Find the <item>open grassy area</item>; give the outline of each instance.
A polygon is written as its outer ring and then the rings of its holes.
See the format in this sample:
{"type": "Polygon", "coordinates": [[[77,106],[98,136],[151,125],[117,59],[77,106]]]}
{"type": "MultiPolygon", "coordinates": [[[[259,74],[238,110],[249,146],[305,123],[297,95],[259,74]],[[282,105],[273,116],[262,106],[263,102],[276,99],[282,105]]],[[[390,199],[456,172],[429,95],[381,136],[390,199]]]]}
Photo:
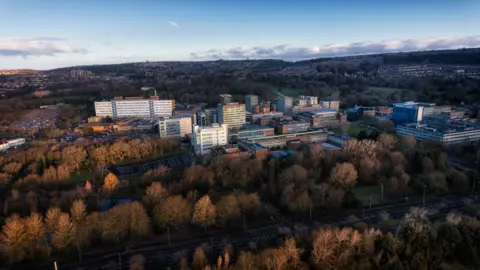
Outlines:
{"type": "Polygon", "coordinates": [[[359,132],[363,131],[367,131],[369,130],[365,127],[354,125],[349,125],[348,129],[346,133],[349,135],[356,137],[357,136],[359,132]]]}
{"type": "Polygon", "coordinates": [[[378,204],[382,203],[381,192],[381,186],[379,185],[365,186],[367,185],[357,185],[352,190],[355,195],[357,199],[361,201],[363,205],[367,206],[369,205],[370,197],[371,196],[372,201],[372,205],[378,204]]]}
{"type": "Polygon", "coordinates": [[[92,180],[94,177],[93,173],[89,171],[86,169],[82,169],[78,171],[71,173],[71,176],[69,180],[70,183],[83,183],[87,180],[92,180]]]}

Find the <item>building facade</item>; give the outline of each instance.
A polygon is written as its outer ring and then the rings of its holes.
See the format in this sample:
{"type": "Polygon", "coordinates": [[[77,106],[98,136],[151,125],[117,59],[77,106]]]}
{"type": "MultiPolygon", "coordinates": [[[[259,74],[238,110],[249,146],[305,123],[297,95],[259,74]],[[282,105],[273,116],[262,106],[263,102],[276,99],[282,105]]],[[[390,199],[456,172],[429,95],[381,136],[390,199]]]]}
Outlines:
{"type": "Polygon", "coordinates": [[[293,100],[292,97],[283,96],[279,96],[277,99],[277,110],[285,114],[290,112],[290,110],[292,107],[293,100]]]}
{"type": "Polygon", "coordinates": [[[228,125],[213,124],[212,126],[206,127],[194,126],[192,135],[193,139],[193,145],[195,154],[199,155],[203,155],[211,153],[211,148],[215,146],[220,146],[228,144],[228,125]]]}
{"type": "Polygon", "coordinates": [[[23,138],[16,138],[18,139],[13,139],[5,141],[4,143],[0,143],[0,151],[5,151],[11,148],[17,147],[22,145],[25,144],[25,139],[23,138]]]}
{"type": "Polygon", "coordinates": [[[462,144],[462,143],[478,141],[480,140],[480,126],[449,126],[434,124],[406,124],[404,125],[396,125],[396,135],[403,136],[414,135],[417,140],[424,141],[428,141],[436,143],[443,145],[462,144]]]}
{"type": "Polygon", "coordinates": [[[218,123],[227,125],[231,128],[238,128],[246,123],[246,117],[245,104],[237,103],[230,103],[226,104],[219,104],[217,109],[218,117],[218,123]]]}
{"type": "Polygon", "coordinates": [[[245,105],[246,111],[251,112],[253,112],[254,107],[258,105],[259,104],[258,100],[258,96],[256,95],[246,95],[245,98],[245,105]]]}
{"type": "Polygon", "coordinates": [[[192,118],[188,116],[174,116],[170,117],[164,117],[158,121],[159,130],[159,134],[161,138],[179,138],[184,137],[188,134],[192,133],[192,118]]]}
{"type": "Polygon", "coordinates": [[[130,99],[117,99],[110,101],[104,101],[94,102],[95,112],[96,116],[104,117],[108,116],[114,119],[118,118],[129,117],[154,117],[171,116],[174,108],[175,104],[174,100],[143,99],[130,99]]]}
{"type": "Polygon", "coordinates": [[[233,139],[238,140],[252,139],[261,138],[275,135],[274,128],[270,127],[264,127],[256,125],[245,125],[245,126],[238,130],[232,131],[230,132],[229,137],[233,139]]]}
{"type": "Polygon", "coordinates": [[[411,101],[409,102],[394,104],[392,110],[392,116],[391,120],[398,125],[414,123],[418,123],[422,121],[425,116],[434,114],[435,107],[435,103],[417,103],[411,101]]]}
{"type": "Polygon", "coordinates": [[[230,103],[232,102],[232,98],[230,94],[220,94],[220,104],[225,104],[230,103]]]}
{"type": "Polygon", "coordinates": [[[218,123],[218,118],[217,109],[204,109],[204,110],[197,112],[197,125],[202,126],[209,126],[215,123],[218,123]]]}
{"type": "Polygon", "coordinates": [[[291,121],[293,122],[283,122],[278,124],[276,128],[277,133],[282,134],[288,134],[308,131],[310,127],[310,123],[306,122],[295,122],[291,121]]]}

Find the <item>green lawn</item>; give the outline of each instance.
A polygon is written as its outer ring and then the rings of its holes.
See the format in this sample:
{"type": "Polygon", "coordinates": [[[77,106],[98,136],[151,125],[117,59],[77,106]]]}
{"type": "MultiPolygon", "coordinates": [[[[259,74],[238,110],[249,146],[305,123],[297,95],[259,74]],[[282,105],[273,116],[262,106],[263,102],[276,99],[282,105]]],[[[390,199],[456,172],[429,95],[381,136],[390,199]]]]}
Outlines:
{"type": "Polygon", "coordinates": [[[360,200],[364,206],[368,206],[369,205],[370,195],[372,200],[372,205],[378,204],[382,203],[381,192],[381,186],[379,185],[365,186],[367,185],[357,185],[352,190],[358,200],[360,200]]]}
{"type": "Polygon", "coordinates": [[[386,87],[369,87],[369,90],[375,93],[380,94],[386,95],[390,95],[396,92],[399,92],[405,90],[405,89],[394,88],[386,87]]]}
{"type": "Polygon", "coordinates": [[[80,169],[79,171],[71,173],[71,175],[69,181],[71,183],[83,183],[87,180],[92,180],[94,177],[93,173],[92,173],[86,169],[80,169]]]}
{"type": "Polygon", "coordinates": [[[353,136],[357,136],[359,132],[364,131],[368,131],[368,129],[364,127],[360,126],[353,125],[349,125],[348,131],[346,133],[353,136]]]}

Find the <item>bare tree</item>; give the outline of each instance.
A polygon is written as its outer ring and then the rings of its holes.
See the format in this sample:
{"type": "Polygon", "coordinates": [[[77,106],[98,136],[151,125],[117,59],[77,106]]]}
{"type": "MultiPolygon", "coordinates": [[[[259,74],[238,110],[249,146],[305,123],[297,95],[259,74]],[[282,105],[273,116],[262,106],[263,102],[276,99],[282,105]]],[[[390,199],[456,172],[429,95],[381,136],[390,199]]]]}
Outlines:
{"type": "Polygon", "coordinates": [[[2,233],[0,237],[0,241],[2,248],[3,254],[9,262],[18,262],[23,260],[27,258],[28,253],[25,247],[26,240],[28,239],[25,222],[18,214],[13,214],[12,216],[6,219],[5,224],[2,229],[2,233]]]}
{"type": "Polygon", "coordinates": [[[190,221],[191,217],[191,206],[188,201],[184,199],[181,195],[175,195],[167,198],[164,203],[156,205],[153,211],[153,217],[157,226],[164,228],[170,227],[177,228],[186,225],[190,221]]]}
{"type": "Polygon", "coordinates": [[[76,241],[76,229],[68,213],[61,213],[58,219],[55,232],[53,236],[52,243],[57,249],[61,251],[65,251],[69,249],[75,245],[76,241]]]}
{"type": "Polygon", "coordinates": [[[49,247],[45,241],[46,229],[41,215],[37,213],[34,213],[25,219],[25,226],[27,238],[25,244],[28,249],[30,258],[34,258],[38,255],[44,256],[48,255],[50,251],[49,247]]]}
{"type": "Polygon", "coordinates": [[[351,188],[356,184],[357,174],[357,172],[354,166],[350,163],[339,163],[335,165],[330,174],[329,183],[330,183],[335,186],[346,189],[351,188]]]}
{"type": "Polygon", "coordinates": [[[205,266],[209,265],[208,264],[207,256],[206,255],[204,251],[201,247],[198,247],[195,251],[193,257],[193,268],[197,270],[203,270],[205,266]]]}
{"type": "Polygon", "coordinates": [[[205,195],[195,204],[192,219],[192,223],[198,226],[202,226],[206,230],[207,227],[214,224],[215,222],[215,218],[216,214],[215,211],[215,207],[212,203],[209,196],[205,195]]]}
{"type": "Polygon", "coordinates": [[[129,261],[130,265],[130,270],[144,270],[145,268],[145,261],[146,263],[145,257],[140,254],[136,254],[131,257],[129,261]]]}
{"type": "Polygon", "coordinates": [[[146,190],[144,195],[143,200],[147,205],[153,206],[163,201],[168,195],[168,190],[164,188],[160,182],[153,182],[146,190]]]}
{"type": "Polygon", "coordinates": [[[61,211],[60,208],[56,207],[52,207],[47,210],[46,217],[45,216],[46,229],[49,234],[53,235],[56,229],[56,228],[61,211]]]}
{"type": "Polygon", "coordinates": [[[219,202],[217,203],[216,208],[216,213],[217,221],[219,225],[224,226],[230,221],[232,221],[240,219],[241,215],[240,207],[236,198],[234,195],[229,195],[221,198],[219,202]]]}

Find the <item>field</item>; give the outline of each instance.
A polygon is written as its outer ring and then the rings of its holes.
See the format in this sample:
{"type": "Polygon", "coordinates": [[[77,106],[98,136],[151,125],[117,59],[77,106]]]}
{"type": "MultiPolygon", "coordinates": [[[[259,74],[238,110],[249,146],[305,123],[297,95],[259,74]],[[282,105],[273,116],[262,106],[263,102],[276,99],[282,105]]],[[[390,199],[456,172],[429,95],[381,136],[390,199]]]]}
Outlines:
{"type": "Polygon", "coordinates": [[[94,176],[89,170],[85,169],[82,169],[78,171],[71,174],[71,176],[69,180],[70,183],[82,184],[87,180],[91,180],[95,177],[94,176]]]}
{"type": "Polygon", "coordinates": [[[381,192],[381,186],[379,185],[368,186],[362,185],[357,185],[352,190],[358,200],[360,200],[364,206],[368,206],[370,201],[370,195],[372,200],[372,205],[378,204],[382,203],[381,192]]]}

